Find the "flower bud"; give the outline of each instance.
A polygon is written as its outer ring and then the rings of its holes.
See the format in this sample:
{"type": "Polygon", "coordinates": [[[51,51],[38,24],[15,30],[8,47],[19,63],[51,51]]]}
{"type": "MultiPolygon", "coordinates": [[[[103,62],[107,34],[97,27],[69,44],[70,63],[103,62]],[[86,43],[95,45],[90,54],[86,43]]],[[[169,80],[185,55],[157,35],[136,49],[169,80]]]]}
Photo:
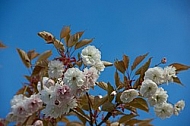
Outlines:
{"type": "Polygon", "coordinates": [[[32,125],[35,126],[43,126],[43,122],[40,120],[36,120],[34,124],[32,125]]]}
{"type": "Polygon", "coordinates": [[[166,57],[163,57],[161,61],[162,64],[165,64],[167,61],[166,57]]]}

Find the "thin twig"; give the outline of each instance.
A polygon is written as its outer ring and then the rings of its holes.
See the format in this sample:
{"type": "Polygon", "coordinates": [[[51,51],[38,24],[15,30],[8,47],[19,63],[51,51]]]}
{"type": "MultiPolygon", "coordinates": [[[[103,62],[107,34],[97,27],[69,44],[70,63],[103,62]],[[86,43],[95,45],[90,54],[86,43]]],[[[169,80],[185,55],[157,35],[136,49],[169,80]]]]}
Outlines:
{"type": "Polygon", "coordinates": [[[108,120],[112,115],[112,113],[110,112],[108,112],[104,119],[96,126],[100,126],[108,120]]]}
{"type": "Polygon", "coordinates": [[[78,111],[74,109],[71,109],[71,111],[75,112],[75,113],[84,118],[89,122],[92,121],[90,119],[78,111]]]}
{"type": "Polygon", "coordinates": [[[90,99],[89,96],[88,92],[86,92],[86,96],[87,94],[89,108],[90,118],[91,122],[90,120],[90,125],[93,126],[93,117],[92,119],[93,115],[91,107],[92,104],[90,99]]]}

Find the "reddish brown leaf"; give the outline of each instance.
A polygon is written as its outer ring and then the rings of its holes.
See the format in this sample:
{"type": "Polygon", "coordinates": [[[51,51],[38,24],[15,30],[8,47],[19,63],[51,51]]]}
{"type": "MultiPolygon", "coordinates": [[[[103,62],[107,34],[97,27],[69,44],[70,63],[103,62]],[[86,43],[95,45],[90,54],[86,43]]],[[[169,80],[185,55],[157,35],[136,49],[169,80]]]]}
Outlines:
{"type": "Polygon", "coordinates": [[[173,77],[173,82],[183,85],[178,77],[173,77]]]}
{"type": "Polygon", "coordinates": [[[43,38],[46,42],[48,44],[52,44],[55,38],[54,37],[51,33],[44,31],[40,32],[39,31],[38,35],[43,38]]]}
{"type": "Polygon", "coordinates": [[[53,41],[53,43],[56,49],[61,51],[64,52],[64,47],[63,43],[56,39],[53,41]]]}
{"type": "Polygon", "coordinates": [[[36,50],[31,50],[27,52],[27,54],[30,60],[34,59],[35,58],[40,54],[34,51],[36,50]]]}
{"type": "Polygon", "coordinates": [[[76,43],[75,48],[76,49],[80,48],[86,45],[91,43],[93,40],[94,39],[84,39],[76,43]]]}
{"type": "Polygon", "coordinates": [[[86,126],[80,122],[74,121],[72,122],[70,122],[65,125],[67,126],[86,126]]]}
{"type": "Polygon", "coordinates": [[[0,48],[6,48],[6,47],[0,40],[0,48]]]}
{"type": "Polygon", "coordinates": [[[125,67],[124,62],[122,61],[116,61],[115,60],[114,65],[116,68],[118,70],[122,73],[124,74],[126,70],[125,67]]]}
{"type": "Polygon", "coordinates": [[[108,100],[108,96],[107,95],[101,98],[99,96],[95,96],[94,99],[94,109],[97,110],[98,110],[98,106],[99,107],[103,104],[108,100]]]}
{"type": "Polygon", "coordinates": [[[113,63],[106,61],[102,61],[105,67],[112,66],[113,66],[113,63]]]}
{"type": "Polygon", "coordinates": [[[147,103],[146,100],[145,100],[142,98],[136,98],[131,102],[129,104],[130,106],[140,109],[144,111],[149,112],[149,108],[147,103]]]}
{"type": "Polygon", "coordinates": [[[23,50],[17,48],[17,52],[18,52],[21,59],[25,66],[28,68],[31,66],[30,60],[26,52],[23,50]]]}
{"type": "Polygon", "coordinates": [[[97,85],[101,88],[107,91],[108,86],[107,83],[103,82],[96,82],[96,86],[97,85]]]}
{"type": "Polygon", "coordinates": [[[108,84],[107,90],[109,103],[110,102],[113,100],[114,96],[110,94],[114,91],[113,85],[112,87],[111,85],[108,81],[108,83],[107,86],[108,84]]]}
{"type": "Polygon", "coordinates": [[[129,57],[125,55],[123,55],[123,60],[125,68],[126,69],[128,69],[129,61],[129,57]]]}
{"type": "Polygon", "coordinates": [[[172,66],[176,68],[176,71],[180,71],[187,70],[190,68],[190,66],[189,66],[182,64],[178,63],[174,63],[169,65],[170,66],[172,66]]]}
{"type": "Polygon", "coordinates": [[[70,26],[66,26],[64,27],[63,27],[60,33],[60,39],[64,38],[68,36],[71,30],[70,31],[70,26]]]}
{"type": "Polygon", "coordinates": [[[105,102],[102,106],[102,110],[101,108],[102,111],[112,112],[114,110],[115,106],[113,103],[109,102],[105,102]]]}
{"type": "Polygon", "coordinates": [[[136,56],[135,62],[134,60],[132,67],[131,65],[131,70],[134,70],[139,63],[141,63],[141,62],[148,54],[147,52],[146,54],[138,56],[137,58],[136,56]]]}
{"type": "Polygon", "coordinates": [[[134,73],[137,75],[141,74],[139,75],[143,76],[144,74],[148,69],[150,65],[152,57],[150,58],[149,59],[149,60],[134,73]]]}
{"type": "Polygon", "coordinates": [[[135,115],[131,114],[126,115],[122,116],[119,120],[119,123],[124,123],[131,119],[135,117],[135,115]]]}
{"type": "Polygon", "coordinates": [[[120,86],[120,78],[117,71],[115,73],[115,84],[117,88],[120,86]]]}
{"type": "Polygon", "coordinates": [[[47,58],[48,58],[52,55],[52,51],[50,50],[48,50],[46,51],[39,55],[39,56],[36,63],[41,62],[39,61],[47,60],[47,58]]]}

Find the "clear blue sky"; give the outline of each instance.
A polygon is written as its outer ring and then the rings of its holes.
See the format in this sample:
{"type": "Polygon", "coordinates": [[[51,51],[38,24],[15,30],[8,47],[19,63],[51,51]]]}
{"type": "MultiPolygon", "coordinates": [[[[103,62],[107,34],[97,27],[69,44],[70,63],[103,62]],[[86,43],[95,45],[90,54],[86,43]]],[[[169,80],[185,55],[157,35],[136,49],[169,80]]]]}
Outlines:
{"type": "MultiPolygon", "coordinates": [[[[152,66],[159,62],[162,57],[167,57],[169,63],[178,62],[190,65],[190,2],[187,0],[161,0],[157,1],[153,0],[142,1],[133,0],[135,1],[123,0],[118,1],[102,0],[93,1],[87,0],[58,0],[55,2],[51,2],[47,0],[22,0],[18,1],[4,0],[0,0],[0,40],[9,47],[0,51],[0,82],[1,86],[0,91],[0,117],[5,117],[10,109],[10,100],[16,92],[22,85],[26,81],[23,76],[28,74],[28,70],[23,65],[16,51],[16,48],[20,48],[26,50],[34,49],[40,53],[53,47],[48,45],[39,37],[37,36],[37,32],[45,30],[51,32],[57,37],[59,37],[59,33],[63,25],[70,25],[73,33],[81,30],[85,30],[84,38],[95,38],[93,44],[101,50],[102,54],[102,59],[112,61],[117,58],[121,59],[123,54],[129,55],[132,62],[136,56],[149,52],[149,56],[153,56],[152,66]]],[[[162,120],[156,117],[152,110],[149,114],[141,113],[147,117],[154,118],[156,119],[151,123],[157,126],[163,125],[172,126],[187,126],[190,122],[189,118],[190,106],[190,100],[189,96],[190,88],[190,83],[189,79],[190,75],[190,71],[184,71],[179,76],[185,87],[180,86],[176,84],[171,84],[167,86],[163,86],[168,89],[169,98],[168,100],[172,103],[176,103],[179,99],[184,99],[186,103],[186,107],[179,116],[173,116],[168,119],[162,120]]],[[[101,74],[100,81],[109,81],[113,84],[114,68],[109,68],[101,74]]]]}

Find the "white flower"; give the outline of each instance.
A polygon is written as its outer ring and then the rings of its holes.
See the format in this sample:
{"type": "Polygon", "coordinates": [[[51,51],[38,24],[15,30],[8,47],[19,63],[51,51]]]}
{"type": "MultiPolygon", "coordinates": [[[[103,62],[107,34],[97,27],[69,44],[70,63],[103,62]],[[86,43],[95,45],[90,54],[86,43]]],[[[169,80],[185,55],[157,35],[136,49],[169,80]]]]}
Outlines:
{"type": "Polygon", "coordinates": [[[177,102],[174,106],[174,114],[177,115],[178,115],[180,111],[184,109],[185,105],[185,101],[183,100],[181,100],[177,102]]]}
{"type": "Polygon", "coordinates": [[[62,77],[64,69],[64,66],[62,62],[57,60],[52,60],[54,61],[50,61],[48,64],[48,69],[49,67],[48,71],[48,74],[50,78],[58,78],[62,77]]]}
{"type": "Polygon", "coordinates": [[[85,68],[83,73],[85,77],[85,82],[84,82],[86,89],[89,89],[90,87],[94,87],[95,83],[97,80],[99,76],[98,73],[97,69],[93,68],[95,67],[91,67],[88,69],[89,68],[85,68]]]}
{"type": "Polygon", "coordinates": [[[34,126],[44,126],[43,123],[43,121],[41,120],[36,120],[33,125],[34,126]]]}
{"type": "Polygon", "coordinates": [[[42,87],[45,88],[45,87],[49,88],[49,87],[54,85],[55,84],[54,80],[51,79],[47,77],[43,77],[42,80],[42,86],[40,80],[37,85],[38,92],[39,91],[43,90],[42,89],[42,87]]]}
{"type": "Polygon", "coordinates": [[[15,95],[11,101],[11,104],[12,106],[17,104],[18,103],[22,102],[27,98],[23,96],[25,95],[21,94],[18,94],[20,95],[15,95]]]}
{"type": "Polygon", "coordinates": [[[155,105],[154,110],[157,116],[163,119],[168,118],[173,114],[173,106],[171,104],[167,103],[162,103],[164,104],[159,104],[155,105]]]}
{"type": "Polygon", "coordinates": [[[158,104],[161,104],[167,101],[168,95],[167,96],[167,92],[166,90],[165,92],[163,88],[158,88],[156,92],[153,96],[148,98],[148,100],[151,106],[158,104]]]}
{"type": "Polygon", "coordinates": [[[39,96],[34,94],[35,95],[31,95],[30,98],[27,99],[25,104],[26,106],[26,108],[29,113],[33,113],[37,111],[42,108],[43,103],[41,99],[40,100],[39,96]]]}
{"type": "Polygon", "coordinates": [[[148,98],[149,97],[150,97],[156,93],[157,89],[158,88],[156,83],[149,79],[147,79],[143,81],[140,89],[140,94],[143,95],[143,96],[148,98]]]}
{"type": "Polygon", "coordinates": [[[100,71],[104,71],[105,66],[104,65],[102,61],[100,60],[99,60],[95,63],[94,67],[100,72],[100,71]]]}
{"type": "Polygon", "coordinates": [[[96,62],[100,60],[101,58],[101,53],[97,48],[96,50],[95,46],[88,46],[86,47],[85,47],[82,51],[81,55],[83,63],[88,66],[92,66],[96,64],[96,62]]]}
{"type": "Polygon", "coordinates": [[[124,103],[128,103],[132,101],[133,101],[133,99],[137,97],[139,94],[137,90],[133,89],[128,89],[130,90],[126,90],[123,92],[122,93],[120,97],[121,101],[124,103]]]}
{"type": "Polygon", "coordinates": [[[83,86],[85,77],[84,76],[83,72],[78,69],[79,68],[70,68],[65,72],[63,80],[66,85],[70,85],[68,86],[72,89],[71,90],[75,91],[82,86],[83,86]]]}
{"type": "Polygon", "coordinates": [[[46,117],[50,117],[54,118],[61,117],[61,115],[66,114],[68,114],[70,110],[71,109],[75,108],[77,105],[77,100],[73,97],[70,98],[70,99],[63,101],[56,100],[55,99],[54,104],[47,104],[44,110],[42,110],[42,113],[44,113],[46,117]]]}
{"type": "Polygon", "coordinates": [[[163,73],[164,79],[166,83],[171,82],[173,82],[173,77],[177,77],[176,74],[176,68],[172,66],[168,66],[164,68],[164,72],[163,73]]]}
{"type": "Polygon", "coordinates": [[[158,84],[162,84],[164,82],[163,77],[163,69],[160,67],[156,67],[152,68],[149,68],[145,73],[144,79],[149,79],[153,81],[158,84]]]}
{"type": "Polygon", "coordinates": [[[20,102],[15,105],[11,106],[12,111],[14,115],[21,117],[28,117],[29,116],[29,112],[28,114],[26,106],[25,103],[25,101],[21,101],[23,102],[20,102]]]}

